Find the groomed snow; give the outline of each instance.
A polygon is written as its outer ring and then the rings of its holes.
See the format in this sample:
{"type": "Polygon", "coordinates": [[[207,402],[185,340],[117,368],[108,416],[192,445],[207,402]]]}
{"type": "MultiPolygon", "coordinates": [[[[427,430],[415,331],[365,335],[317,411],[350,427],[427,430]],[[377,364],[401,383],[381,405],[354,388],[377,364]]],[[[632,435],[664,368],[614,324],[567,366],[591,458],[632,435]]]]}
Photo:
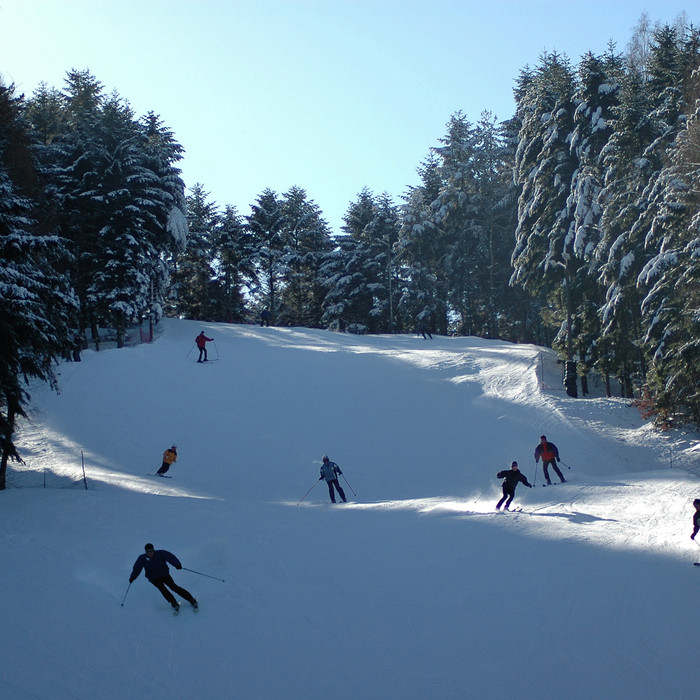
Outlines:
{"type": "Polygon", "coordinates": [[[83,354],[82,363],[60,364],[60,395],[35,385],[30,420],[22,424],[19,445],[27,466],[9,472],[10,489],[0,493],[0,544],[3,647],[0,653],[0,697],[6,699],[373,699],[486,698],[648,699],[692,697],[697,687],[697,618],[700,547],[690,540],[693,497],[700,497],[698,435],[655,432],[624,399],[569,399],[560,388],[560,369],[551,353],[540,348],[469,338],[343,335],[329,332],[167,320],[155,344],[83,354]],[[178,556],[185,567],[226,581],[175,570],[174,579],[200,599],[197,616],[185,602],[178,618],[143,574],[127,591],[130,568],[148,540],[178,556]],[[514,503],[522,513],[494,513],[501,489],[495,474],[516,459],[529,480],[535,479],[533,451],[542,432],[559,446],[568,483],[543,489],[541,468],[533,490],[519,485],[514,503]],[[351,504],[331,506],[325,484],[315,484],[324,452],[342,467],[351,504]],[[163,450],[175,442],[180,456],[169,481],[146,475],[159,466],[163,450]],[[208,365],[194,363],[193,340],[202,329],[213,341],[208,365]],[[84,456],[88,489],[82,483],[81,450],[84,456]]]}

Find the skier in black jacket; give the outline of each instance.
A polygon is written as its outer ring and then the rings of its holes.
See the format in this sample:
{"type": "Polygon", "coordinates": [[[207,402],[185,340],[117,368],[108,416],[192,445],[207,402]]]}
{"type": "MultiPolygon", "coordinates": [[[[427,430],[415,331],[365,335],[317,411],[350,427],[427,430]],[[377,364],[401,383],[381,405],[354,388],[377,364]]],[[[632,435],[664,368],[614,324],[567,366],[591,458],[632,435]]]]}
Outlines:
{"type": "Polygon", "coordinates": [[[508,510],[511,503],[514,497],[517,484],[520,482],[529,488],[533,488],[527,479],[519,470],[517,462],[513,461],[510,470],[502,470],[497,474],[497,478],[503,478],[502,488],[503,490],[503,496],[495,506],[498,511],[505,501],[504,510],[508,510]]]}
{"type": "Polygon", "coordinates": [[[136,561],[129,579],[130,585],[138,576],[144,568],[146,579],[156,587],[171,605],[176,613],[179,611],[179,604],[168,588],[182,596],[197,610],[198,602],[187,590],[177,585],[173,580],[169,572],[168,562],[178,570],[183,568],[176,556],[166,550],[155,550],[153,544],[147,543],[145,547],[145,553],[139,556],[136,561]]]}

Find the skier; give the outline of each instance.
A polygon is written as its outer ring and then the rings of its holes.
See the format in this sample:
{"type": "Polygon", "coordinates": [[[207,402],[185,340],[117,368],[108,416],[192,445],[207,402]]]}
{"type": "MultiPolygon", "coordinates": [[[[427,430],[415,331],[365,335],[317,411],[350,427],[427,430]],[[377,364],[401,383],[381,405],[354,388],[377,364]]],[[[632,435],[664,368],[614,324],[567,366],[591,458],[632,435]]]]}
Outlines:
{"type": "Polygon", "coordinates": [[[83,347],[83,337],[79,334],[75,336],[73,343],[72,358],[74,362],[81,362],[81,351],[83,347]]]}
{"type": "Polygon", "coordinates": [[[554,443],[548,442],[546,436],[542,435],[534,453],[536,465],[542,456],[544,476],[548,485],[551,485],[548,468],[551,465],[563,484],[566,480],[557,466],[557,461],[560,460],[558,449],[554,443]]]}
{"type": "Polygon", "coordinates": [[[172,445],[170,448],[166,449],[163,455],[163,460],[161,466],[156,473],[161,476],[165,474],[169,469],[172,464],[177,461],[176,445],[172,445]]]}
{"type": "Polygon", "coordinates": [[[208,359],[207,357],[206,342],[210,342],[213,341],[213,338],[209,338],[205,336],[204,331],[203,331],[196,337],[195,342],[199,350],[199,357],[197,361],[201,363],[203,360],[205,363],[208,359]],[[205,358],[202,360],[202,355],[205,358]]]}
{"type": "Polygon", "coordinates": [[[690,538],[694,540],[696,535],[700,529],[700,498],[696,498],[693,502],[693,506],[695,507],[695,512],[693,515],[693,531],[690,538]]]}
{"type": "Polygon", "coordinates": [[[323,463],[321,467],[319,480],[325,479],[328,486],[331,502],[336,504],[334,489],[335,487],[343,502],[347,502],[344,491],[340,485],[337,477],[342,474],[342,472],[336,463],[330,461],[327,455],[323,455],[323,463]]]}
{"type": "Polygon", "coordinates": [[[180,595],[190,603],[195,610],[198,608],[198,602],[189,592],[175,583],[169,572],[168,563],[180,570],[182,566],[179,560],[171,552],[164,550],[155,550],[153,544],[147,543],[145,547],[145,553],[139,556],[136,561],[129,579],[130,585],[139,575],[144,568],[146,579],[156,587],[171,605],[176,615],[179,611],[179,604],[168,588],[180,595]]]}
{"type": "Polygon", "coordinates": [[[269,327],[270,323],[271,315],[270,311],[264,308],[260,315],[261,320],[260,325],[261,327],[265,326],[269,327]]]}
{"type": "Polygon", "coordinates": [[[422,335],[423,339],[427,339],[426,334],[432,341],[432,335],[429,326],[424,323],[420,323],[417,328],[417,334],[422,335]]]}
{"type": "Polygon", "coordinates": [[[514,497],[517,484],[520,482],[529,488],[533,488],[527,479],[519,470],[517,462],[513,461],[510,470],[501,470],[496,476],[503,479],[502,487],[503,495],[496,506],[496,510],[499,510],[500,506],[505,503],[503,510],[509,510],[509,507],[514,497]]]}

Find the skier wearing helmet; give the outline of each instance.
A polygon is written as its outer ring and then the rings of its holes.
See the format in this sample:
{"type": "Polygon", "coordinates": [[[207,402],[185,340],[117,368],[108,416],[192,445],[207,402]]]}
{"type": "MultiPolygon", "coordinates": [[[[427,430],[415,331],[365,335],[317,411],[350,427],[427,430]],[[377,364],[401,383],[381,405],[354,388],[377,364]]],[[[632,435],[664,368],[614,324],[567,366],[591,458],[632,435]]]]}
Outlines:
{"type": "Polygon", "coordinates": [[[330,461],[328,456],[324,455],[322,459],[323,461],[320,471],[321,477],[320,475],[319,480],[325,479],[328,486],[331,502],[336,504],[334,489],[339,493],[343,503],[347,502],[344,492],[338,481],[338,475],[342,475],[342,472],[336,463],[330,461]]]}

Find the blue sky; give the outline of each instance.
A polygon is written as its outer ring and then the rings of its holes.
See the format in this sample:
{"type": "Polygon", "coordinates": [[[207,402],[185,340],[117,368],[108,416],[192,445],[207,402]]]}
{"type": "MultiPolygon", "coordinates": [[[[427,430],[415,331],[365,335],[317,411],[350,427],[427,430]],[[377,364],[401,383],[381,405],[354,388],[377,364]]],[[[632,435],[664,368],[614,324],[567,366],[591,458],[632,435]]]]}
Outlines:
{"type": "Polygon", "coordinates": [[[648,1],[484,0],[67,0],[0,0],[0,73],[20,91],[30,95],[41,81],[62,89],[67,70],[88,68],[109,91],[118,90],[139,116],[151,110],[159,114],[187,151],[181,165],[188,188],[199,181],[221,207],[232,203],[243,215],[266,187],[282,193],[297,184],[319,205],[333,230],[338,231],[348,205],[365,185],[377,194],[386,191],[398,201],[409,185],[418,184],[416,169],[445,133],[450,116],[460,109],[474,123],[486,109],[502,120],[514,114],[513,85],[522,67],[536,64],[543,51],[565,52],[575,63],[585,51],[604,52],[610,39],[623,51],[643,11],[653,20],[671,23],[683,10],[695,25],[700,24],[700,10],[687,0],[648,1]]]}

